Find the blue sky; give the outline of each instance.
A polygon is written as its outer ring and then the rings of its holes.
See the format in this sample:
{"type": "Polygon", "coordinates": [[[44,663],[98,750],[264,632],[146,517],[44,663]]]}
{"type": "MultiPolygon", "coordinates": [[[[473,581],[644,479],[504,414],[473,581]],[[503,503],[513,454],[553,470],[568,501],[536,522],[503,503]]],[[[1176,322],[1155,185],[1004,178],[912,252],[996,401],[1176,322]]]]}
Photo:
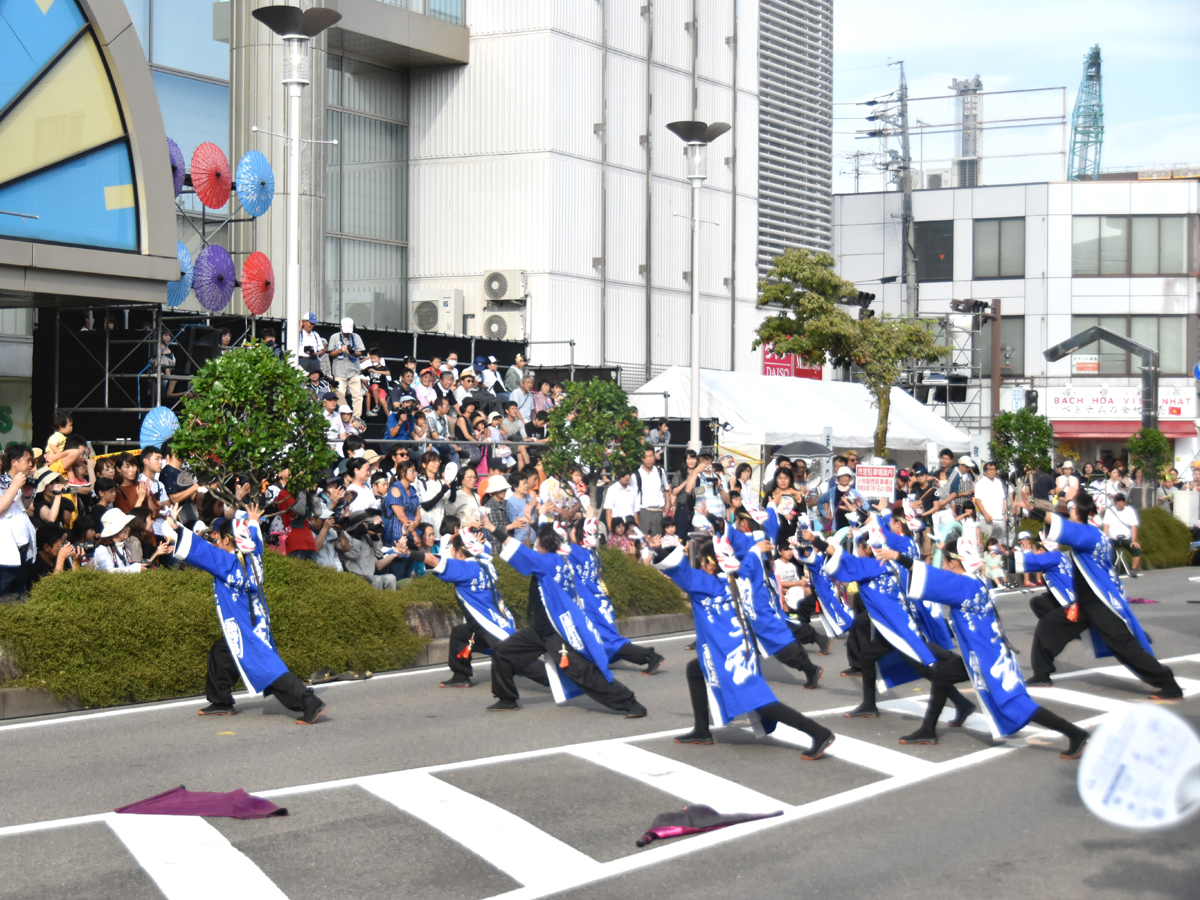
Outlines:
{"type": "MultiPolygon", "coordinates": [[[[1101,168],[1200,162],[1200,2],[1192,0],[1143,0],[1139,2],[1042,0],[931,2],[920,0],[834,0],[834,102],[834,192],[854,191],[851,163],[842,154],[857,150],[878,152],[879,140],[855,140],[851,132],[873,126],[863,120],[869,108],[846,104],[885,94],[898,85],[898,70],[888,62],[903,59],[911,97],[948,95],[951,79],[980,75],[985,91],[1065,86],[1068,127],[1086,53],[1096,42],[1101,46],[1105,131],[1101,168]]],[[[1044,127],[984,131],[982,180],[985,184],[1057,180],[1062,174],[1062,127],[1044,127]],[[1053,155],[988,160],[987,154],[1041,153],[1053,155]]],[[[1061,115],[1064,94],[1053,91],[983,97],[983,120],[1061,115]]],[[[955,122],[956,114],[952,99],[912,103],[911,115],[932,125],[955,122]]],[[[924,140],[925,170],[945,168],[954,152],[952,135],[927,135],[924,140]]],[[[864,165],[859,190],[882,190],[885,182],[878,171],[864,165]]],[[[919,155],[918,132],[913,133],[914,166],[919,155]]]]}

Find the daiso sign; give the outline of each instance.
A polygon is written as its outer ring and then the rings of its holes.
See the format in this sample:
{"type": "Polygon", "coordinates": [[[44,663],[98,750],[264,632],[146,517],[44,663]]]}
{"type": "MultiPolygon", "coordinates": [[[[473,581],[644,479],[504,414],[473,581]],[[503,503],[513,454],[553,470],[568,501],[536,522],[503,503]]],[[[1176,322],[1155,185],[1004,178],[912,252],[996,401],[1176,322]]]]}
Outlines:
{"type": "Polygon", "coordinates": [[[819,365],[809,365],[802,362],[795,354],[789,353],[780,355],[775,353],[771,342],[763,345],[763,369],[762,374],[770,376],[807,378],[814,380],[823,380],[823,367],[819,365]]]}

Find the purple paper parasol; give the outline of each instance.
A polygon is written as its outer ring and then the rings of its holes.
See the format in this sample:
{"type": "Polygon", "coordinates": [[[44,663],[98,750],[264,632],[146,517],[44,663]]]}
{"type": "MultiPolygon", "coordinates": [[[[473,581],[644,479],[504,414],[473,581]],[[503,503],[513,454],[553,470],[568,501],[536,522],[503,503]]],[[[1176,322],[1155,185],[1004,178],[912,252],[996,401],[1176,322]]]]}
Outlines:
{"type": "Polygon", "coordinates": [[[193,288],[200,303],[207,309],[214,312],[222,309],[229,303],[235,287],[236,275],[234,264],[230,255],[224,248],[215,245],[211,245],[202,249],[195,258],[193,281],[193,288]]]}
{"type": "Polygon", "coordinates": [[[174,187],[174,197],[179,197],[183,191],[185,176],[185,161],[181,149],[172,139],[168,138],[168,149],[174,187]]]}

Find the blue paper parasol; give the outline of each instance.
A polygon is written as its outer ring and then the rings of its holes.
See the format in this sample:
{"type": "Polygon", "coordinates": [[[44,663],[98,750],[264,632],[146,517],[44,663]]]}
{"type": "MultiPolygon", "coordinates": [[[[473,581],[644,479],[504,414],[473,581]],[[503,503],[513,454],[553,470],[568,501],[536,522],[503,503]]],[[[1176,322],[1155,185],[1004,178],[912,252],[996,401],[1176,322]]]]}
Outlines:
{"type": "Polygon", "coordinates": [[[162,443],[168,441],[179,428],[179,421],[176,415],[168,407],[158,406],[149,411],[142,422],[139,441],[143,449],[149,446],[161,447],[162,443]]]}
{"type": "Polygon", "coordinates": [[[256,218],[264,214],[272,203],[274,191],[274,177],[269,161],[260,151],[252,150],[244,155],[237,167],[235,178],[238,198],[243,208],[251,217],[256,218]]]}
{"type": "Polygon", "coordinates": [[[210,245],[201,250],[196,257],[193,278],[193,287],[200,302],[206,309],[214,312],[223,308],[229,303],[235,287],[236,275],[234,264],[229,253],[224,248],[214,245],[210,245]]]}
{"type": "Polygon", "coordinates": [[[179,147],[172,139],[168,138],[168,149],[174,187],[174,197],[179,197],[183,191],[185,176],[185,160],[179,147]]]}
{"type": "Polygon", "coordinates": [[[177,253],[180,269],[180,277],[178,281],[168,282],[167,294],[169,308],[179,307],[187,298],[192,288],[194,267],[190,252],[183,242],[179,241],[177,245],[177,253]]]}

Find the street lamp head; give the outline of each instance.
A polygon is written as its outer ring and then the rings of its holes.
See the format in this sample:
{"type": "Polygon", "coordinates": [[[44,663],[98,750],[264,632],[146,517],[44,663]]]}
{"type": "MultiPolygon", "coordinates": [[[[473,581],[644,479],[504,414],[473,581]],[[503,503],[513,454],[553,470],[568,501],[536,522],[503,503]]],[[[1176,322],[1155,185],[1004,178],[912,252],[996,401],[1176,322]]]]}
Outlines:
{"type": "Polygon", "coordinates": [[[667,124],[667,128],[678,137],[687,143],[695,143],[708,144],[732,128],[729,124],[721,122],[707,123],[696,121],[678,121],[667,124]]]}
{"type": "Polygon", "coordinates": [[[339,21],[343,17],[336,10],[317,7],[302,11],[297,7],[279,5],[263,7],[252,11],[252,15],[280,37],[293,35],[309,37],[315,37],[339,21]]]}

